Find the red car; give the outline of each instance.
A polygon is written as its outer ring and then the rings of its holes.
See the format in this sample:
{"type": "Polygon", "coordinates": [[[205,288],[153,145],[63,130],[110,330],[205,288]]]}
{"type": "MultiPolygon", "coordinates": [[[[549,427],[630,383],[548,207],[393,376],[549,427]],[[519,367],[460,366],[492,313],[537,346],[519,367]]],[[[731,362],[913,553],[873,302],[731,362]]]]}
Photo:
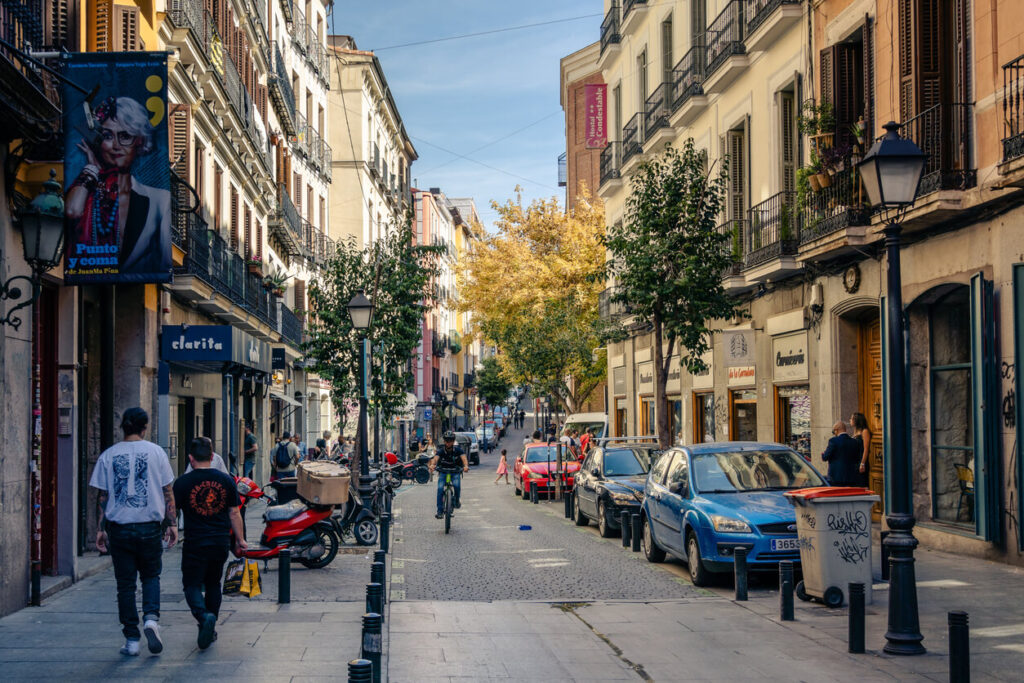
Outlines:
{"type": "MultiPolygon", "coordinates": [[[[538,494],[551,494],[555,489],[555,477],[550,475],[558,470],[558,444],[549,445],[544,442],[534,442],[526,445],[522,454],[517,457],[514,465],[513,474],[516,495],[521,494],[524,499],[529,499],[533,487],[537,488],[538,494]]],[[[563,447],[562,451],[563,469],[565,476],[563,483],[563,491],[572,491],[574,476],[580,467],[580,462],[563,447]]]]}

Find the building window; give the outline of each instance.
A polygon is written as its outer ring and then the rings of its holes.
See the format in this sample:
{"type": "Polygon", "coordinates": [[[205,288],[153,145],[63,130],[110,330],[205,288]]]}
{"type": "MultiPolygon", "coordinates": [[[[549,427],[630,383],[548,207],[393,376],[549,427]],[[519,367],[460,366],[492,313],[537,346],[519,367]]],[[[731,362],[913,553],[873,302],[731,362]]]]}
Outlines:
{"type": "Polygon", "coordinates": [[[627,417],[628,410],[627,407],[627,400],[623,398],[616,399],[615,418],[615,436],[628,436],[627,417]]]}
{"type": "Polygon", "coordinates": [[[975,473],[973,391],[971,353],[971,325],[969,287],[957,287],[929,306],[931,421],[932,516],[936,520],[973,527],[975,523],[973,487],[975,473]]]}
{"type": "Polygon", "coordinates": [[[680,445],[684,443],[683,426],[683,403],[681,397],[670,397],[666,399],[666,406],[669,425],[669,434],[672,436],[672,445],[680,445]]]}
{"type": "Polygon", "coordinates": [[[746,218],[747,203],[746,196],[746,130],[745,125],[728,131],[725,138],[724,153],[728,155],[729,163],[728,194],[728,203],[729,220],[742,220],[746,218]]]}
{"type": "Polygon", "coordinates": [[[652,435],[657,433],[656,418],[656,412],[653,397],[641,397],[639,400],[640,414],[640,422],[638,431],[640,435],[652,435]]]}
{"type": "Polygon", "coordinates": [[[808,384],[798,386],[775,386],[775,438],[777,442],[787,445],[799,453],[806,459],[810,460],[810,396],[808,384]]]}
{"type": "Polygon", "coordinates": [[[643,112],[648,95],[648,88],[647,55],[646,50],[641,53],[637,60],[638,93],[639,99],[638,110],[643,112]]]}
{"type": "Polygon", "coordinates": [[[715,436],[714,392],[694,393],[694,425],[693,442],[698,443],[708,443],[716,441],[715,436]]]}
{"type": "Polygon", "coordinates": [[[730,392],[730,409],[729,413],[730,421],[730,439],[740,441],[757,441],[757,402],[756,390],[740,390],[730,392]]]}
{"type": "Polygon", "coordinates": [[[662,83],[669,83],[673,82],[673,70],[674,66],[673,57],[672,18],[671,15],[661,24],[662,57],[662,68],[663,72],[662,83]]]}

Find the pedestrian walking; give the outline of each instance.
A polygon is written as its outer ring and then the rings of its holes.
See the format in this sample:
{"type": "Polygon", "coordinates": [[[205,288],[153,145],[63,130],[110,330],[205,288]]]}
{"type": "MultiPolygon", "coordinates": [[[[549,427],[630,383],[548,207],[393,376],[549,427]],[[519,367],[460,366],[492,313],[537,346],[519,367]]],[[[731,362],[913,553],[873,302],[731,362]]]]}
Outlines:
{"type": "MultiPolygon", "coordinates": [[[[225,464],[223,458],[218,454],[214,452],[211,461],[211,467],[226,474],[230,474],[228,468],[225,464]]],[[[186,474],[194,470],[193,466],[190,463],[186,468],[185,472],[186,474]]]]}
{"type": "Polygon", "coordinates": [[[90,482],[99,492],[97,499],[99,514],[96,546],[102,553],[109,550],[115,574],[119,618],[126,641],[120,651],[122,655],[139,656],[141,635],[136,600],[137,577],[142,581],[143,628],[150,652],[156,654],[163,650],[159,627],[160,607],[160,575],[162,567],[162,539],[171,548],[177,541],[176,511],[172,488],[174,477],[167,455],[163,449],[144,438],[149,420],[146,410],[136,407],[124,411],[121,423],[124,439],[103,452],[97,461],[90,482]]]}
{"type": "Polygon", "coordinates": [[[510,485],[509,474],[507,463],[507,449],[502,449],[499,464],[497,470],[497,475],[494,484],[496,485],[504,474],[506,485],[510,485]]]}
{"type": "Polygon", "coordinates": [[[831,437],[824,452],[821,456],[823,461],[828,464],[828,471],[827,476],[830,484],[834,486],[857,486],[860,479],[859,467],[861,452],[861,442],[851,437],[848,433],[846,424],[841,420],[834,424],[831,437]]]}
{"type": "Polygon", "coordinates": [[[299,452],[298,447],[294,442],[289,431],[284,431],[282,436],[275,449],[271,458],[272,473],[270,481],[283,478],[295,476],[295,467],[299,459],[299,452]]]}
{"type": "Polygon", "coordinates": [[[860,462],[858,468],[859,474],[856,485],[867,487],[869,480],[869,456],[872,434],[864,414],[859,412],[856,412],[851,415],[850,421],[854,434],[853,438],[858,441],[861,446],[860,462]]]}
{"type": "Polygon", "coordinates": [[[184,538],[181,563],[183,589],[186,601],[199,627],[197,642],[199,649],[206,649],[217,638],[215,629],[222,600],[221,577],[234,536],[233,550],[236,556],[242,556],[247,548],[239,508],[240,502],[234,481],[229,475],[212,468],[212,444],[208,438],[199,437],[192,440],[188,454],[193,471],[182,476],[173,485],[174,498],[184,517],[184,538]]]}
{"type": "Polygon", "coordinates": [[[244,429],[245,433],[244,442],[244,451],[243,476],[251,479],[254,468],[258,448],[258,442],[253,432],[252,423],[246,423],[244,429]]]}

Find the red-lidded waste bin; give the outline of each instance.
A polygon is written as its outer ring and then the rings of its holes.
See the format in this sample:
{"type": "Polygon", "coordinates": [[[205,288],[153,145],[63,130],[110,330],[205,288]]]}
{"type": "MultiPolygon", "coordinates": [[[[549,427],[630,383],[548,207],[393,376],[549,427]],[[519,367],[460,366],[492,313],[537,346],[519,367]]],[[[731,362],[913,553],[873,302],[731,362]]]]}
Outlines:
{"type": "Polygon", "coordinates": [[[865,603],[870,604],[872,599],[871,522],[871,508],[880,498],[870,489],[855,487],[815,487],[789,491],[784,494],[797,510],[797,530],[803,579],[795,588],[796,595],[803,600],[819,597],[828,607],[840,607],[846,600],[849,582],[862,582],[865,588],[865,603]]]}

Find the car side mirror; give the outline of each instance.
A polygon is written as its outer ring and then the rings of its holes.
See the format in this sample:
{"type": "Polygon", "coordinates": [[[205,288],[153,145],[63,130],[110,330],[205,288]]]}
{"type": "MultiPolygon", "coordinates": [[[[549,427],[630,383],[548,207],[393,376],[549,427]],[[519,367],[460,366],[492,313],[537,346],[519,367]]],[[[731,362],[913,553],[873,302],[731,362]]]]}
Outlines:
{"type": "Polygon", "coordinates": [[[593,467],[590,472],[593,476],[598,477],[600,476],[600,468],[596,467],[593,467]]]}

